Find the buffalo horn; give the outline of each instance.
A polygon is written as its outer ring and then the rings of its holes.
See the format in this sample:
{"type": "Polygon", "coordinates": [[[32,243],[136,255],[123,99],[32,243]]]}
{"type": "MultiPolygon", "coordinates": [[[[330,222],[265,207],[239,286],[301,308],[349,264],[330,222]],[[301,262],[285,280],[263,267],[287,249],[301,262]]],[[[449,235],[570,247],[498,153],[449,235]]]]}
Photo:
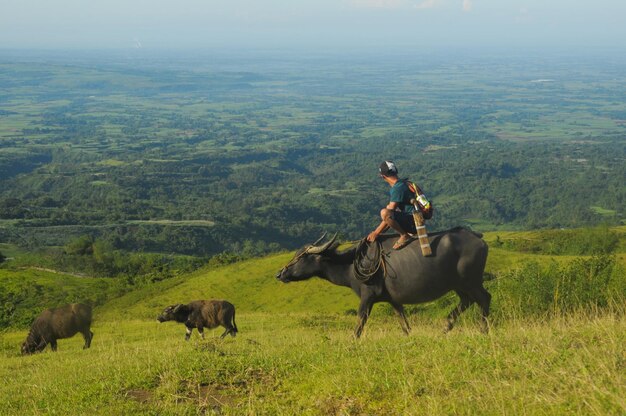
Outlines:
{"type": "Polygon", "coordinates": [[[320,238],[310,245],[313,247],[317,246],[317,244],[319,244],[325,237],[327,233],[325,231],[320,238]]]}
{"type": "MultiPolygon", "coordinates": [[[[321,246],[318,247],[314,245],[310,247],[306,250],[307,253],[312,254],[319,254],[323,252],[329,248],[335,241],[337,236],[336,232],[331,239],[327,242],[321,246]]],[[[319,241],[319,239],[317,243],[316,241],[316,245],[319,241]]]]}

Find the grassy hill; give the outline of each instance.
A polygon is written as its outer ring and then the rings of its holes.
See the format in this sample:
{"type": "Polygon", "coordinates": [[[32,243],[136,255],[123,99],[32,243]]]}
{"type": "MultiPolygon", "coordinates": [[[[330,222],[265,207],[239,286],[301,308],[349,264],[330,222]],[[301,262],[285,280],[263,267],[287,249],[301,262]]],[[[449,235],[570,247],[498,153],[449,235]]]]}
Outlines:
{"type": "MultiPolygon", "coordinates": [[[[626,293],[624,241],[625,227],[610,230],[619,236],[614,256],[547,255],[519,248],[529,239],[542,247],[555,237],[547,232],[486,234],[490,247],[487,288],[494,294],[492,331],[486,336],[478,331],[478,312],[472,307],[450,334],[443,336],[443,320],[456,300],[451,296],[410,310],[411,336],[405,337],[389,307],[377,305],[360,341],[351,338],[356,318],[349,313],[358,306],[358,299],[348,289],[336,287],[318,279],[285,285],[275,280],[275,274],[294,254],[282,253],[220,267],[201,269],[191,274],[151,284],[96,307],[92,348],[83,351],[80,337],[59,341],[59,350],[21,358],[18,347],[26,335],[26,329],[6,330],[0,338],[0,378],[11,381],[0,385],[0,414],[308,414],[312,415],[405,414],[624,414],[626,410],[626,357],[623,346],[626,341],[625,303],[618,295],[626,293]],[[155,318],[165,305],[201,298],[227,298],[237,306],[237,323],[241,333],[236,338],[218,339],[219,329],[208,333],[205,341],[195,335],[189,343],[184,341],[184,327],[175,323],[157,323],[155,318]],[[570,292],[597,296],[582,305],[575,297],[568,300],[575,307],[562,309],[561,298],[536,297],[554,289],[553,282],[571,283],[570,292]],[[590,291],[583,278],[605,283],[601,292],[590,291]]],[[[54,278],[29,272],[32,279],[54,278]]],[[[70,275],[57,278],[81,279],[70,275]]]]}
{"type": "MultiPolygon", "coordinates": [[[[225,298],[237,305],[237,310],[243,312],[291,313],[320,313],[343,314],[353,311],[358,307],[358,298],[348,289],[332,285],[320,279],[314,279],[285,285],[275,279],[276,274],[292,257],[294,253],[283,253],[241,262],[215,269],[202,269],[190,275],[158,283],[111,301],[99,309],[99,316],[106,320],[128,316],[146,319],[152,318],[166,305],[192,299],[225,298]]],[[[523,242],[533,241],[540,247],[545,244],[545,239],[551,237],[551,232],[503,232],[485,234],[484,239],[491,245],[486,270],[490,276],[499,276],[533,262],[546,267],[553,264],[565,265],[585,257],[570,255],[556,255],[538,254],[497,247],[496,241],[523,242]]],[[[626,251],[623,243],[626,238],[626,227],[618,227],[611,230],[618,238],[616,261],[621,267],[626,266],[626,251]]],[[[456,299],[454,294],[445,299],[419,309],[429,309],[444,316],[449,312],[447,299],[456,299]]],[[[495,285],[488,281],[487,287],[495,285]]],[[[594,233],[587,229],[586,234],[594,233]]]]}
{"type": "Polygon", "coordinates": [[[116,319],[122,316],[130,316],[146,319],[153,318],[165,306],[172,303],[179,303],[194,299],[220,298],[229,300],[237,306],[237,311],[248,312],[286,313],[284,312],[342,313],[358,304],[358,300],[350,290],[331,285],[319,279],[285,285],[275,278],[276,273],[292,258],[293,253],[285,253],[241,262],[211,270],[200,270],[190,275],[168,281],[130,293],[103,306],[99,312],[104,320],[116,319]]]}

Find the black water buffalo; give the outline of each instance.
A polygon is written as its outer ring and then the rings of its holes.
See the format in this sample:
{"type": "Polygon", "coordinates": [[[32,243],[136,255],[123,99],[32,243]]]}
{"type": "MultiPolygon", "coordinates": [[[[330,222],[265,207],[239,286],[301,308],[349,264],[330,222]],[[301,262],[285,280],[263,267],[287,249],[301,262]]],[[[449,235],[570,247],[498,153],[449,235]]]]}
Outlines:
{"type": "Polygon", "coordinates": [[[358,323],[354,336],[359,337],[375,302],[389,302],[400,317],[403,331],[408,334],[410,329],[404,313],[403,304],[415,304],[432,301],[451,291],[457,292],[461,302],[449,313],[446,332],[452,328],[458,316],[473,303],[477,303],[482,310],[483,330],[487,331],[491,296],[483,286],[483,275],[488,253],[488,246],[477,233],[459,227],[450,230],[429,235],[433,255],[427,258],[422,255],[418,239],[401,250],[393,250],[392,246],[398,235],[380,235],[378,243],[367,246],[366,257],[378,256],[381,267],[373,270],[372,276],[364,276],[355,266],[361,244],[338,253],[336,236],[324,244],[319,245],[324,236],[314,243],[301,248],[294,257],[276,276],[281,282],[300,281],[317,276],[337,285],[349,287],[361,298],[358,313],[358,323]]]}
{"type": "Polygon", "coordinates": [[[71,337],[79,332],[83,335],[85,342],[83,349],[89,348],[94,334],[90,331],[90,327],[92,319],[92,310],[90,306],[82,304],[76,303],[53,309],[48,309],[42,312],[35,320],[32,325],[26,340],[22,345],[21,350],[23,354],[30,354],[41,351],[49,344],[54,352],[57,350],[57,340],[71,337]]]}
{"type": "Polygon", "coordinates": [[[204,340],[204,328],[212,329],[221,326],[227,329],[221,336],[222,338],[229,334],[234,337],[238,331],[235,321],[235,309],[234,305],[224,300],[197,300],[187,304],[179,304],[168,306],[157,319],[159,322],[174,321],[185,324],[186,328],[186,334],[185,339],[189,341],[193,328],[196,328],[204,340]]]}

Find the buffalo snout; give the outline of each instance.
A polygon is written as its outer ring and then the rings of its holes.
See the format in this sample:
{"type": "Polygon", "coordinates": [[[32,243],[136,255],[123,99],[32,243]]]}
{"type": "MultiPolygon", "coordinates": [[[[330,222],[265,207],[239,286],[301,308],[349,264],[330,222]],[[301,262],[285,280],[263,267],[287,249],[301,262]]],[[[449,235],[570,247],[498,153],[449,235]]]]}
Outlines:
{"type": "Polygon", "coordinates": [[[285,269],[282,269],[277,273],[275,277],[279,280],[284,283],[289,283],[290,281],[284,274],[285,269]]]}

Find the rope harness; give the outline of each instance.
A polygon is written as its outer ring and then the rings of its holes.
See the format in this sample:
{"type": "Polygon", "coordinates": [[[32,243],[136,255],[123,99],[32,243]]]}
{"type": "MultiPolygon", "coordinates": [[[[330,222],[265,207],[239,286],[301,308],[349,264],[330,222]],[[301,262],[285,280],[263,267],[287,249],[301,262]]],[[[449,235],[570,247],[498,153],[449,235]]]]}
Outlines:
{"type": "Polygon", "coordinates": [[[362,282],[366,282],[378,273],[381,268],[383,271],[383,278],[387,277],[387,272],[385,260],[384,258],[386,254],[383,250],[381,244],[377,239],[374,243],[374,248],[373,253],[369,253],[369,249],[370,245],[365,237],[359,243],[356,249],[353,263],[356,279],[362,282]]]}
{"type": "Polygon", "coordinates": [[[290,260],[288,264],[284,266],[281,270],[281,273],[285,271],[286,269],[295,264],[305,255],[307,254],[307,250],[303,250],[301,253],[295,256],[290,260]]]}

